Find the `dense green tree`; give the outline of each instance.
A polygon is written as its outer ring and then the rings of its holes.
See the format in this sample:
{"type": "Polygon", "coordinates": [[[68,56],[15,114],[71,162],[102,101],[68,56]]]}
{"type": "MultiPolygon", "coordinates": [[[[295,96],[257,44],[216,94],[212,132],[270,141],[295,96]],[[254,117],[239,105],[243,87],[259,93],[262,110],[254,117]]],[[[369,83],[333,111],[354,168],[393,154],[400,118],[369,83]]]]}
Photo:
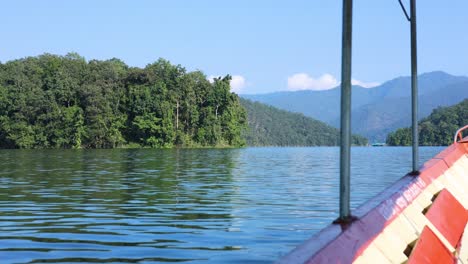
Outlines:
{"type": "MultiPolygon", "coordinates": [[[[48,54],[0,63],[0,148],[113,148],[129,145],[134,146],[168,148],[173,147],[244,146],[247,140],[250,145],[335,145],[339,143],[338,130],[310,118],[243,101],[235,94],[230,92],[231,75],[215,78],[211,83],[201,71],[188,72],[181,65],[174,65],[165,59],[160,59],[144,68],[130,67],[118,59],[87,61],[75,52],[62,56],[48,54]]],[[[354,135],[354,144],[367,144],[366,139],[354,135]]]]}
{"type": "Polygon", "coordinates": [[[201,71],[187,72],[181,65],[173,65],[168,61],[161,59],[143,68],[131,68],[119,59],[87,61],[76,53],[70,53],[64,56],[48,54],[11,61],[0,65],[0,148],[115,148],[128,144],[153,147],[241,146],[246,144],[240,134],[246,126],[245,111],[239,102],[238,96],[230,92],[229,77],[220,78],[211,84],[201,71]]]}
{"type": "MultiPolygon", "coordinates": [[[[426,118],[419,122],[419,144],[425,146],[449,145],[453,143],[453,138],[454,134],[459,128],[468,124],[468,99],[466,99],[458,104],[448,107],[440,107],[436,109],[426,118]]],[[[410,146],[412,141],[411,128],[401,128],[389,134],[387,138],[387,144],[394,146],[410,146]]]]}
{"type": "MultiPolygon", "coordinates": [[[[246,99],[241,99],[242,105],[247,109],[249,129],[245,131],[245,135],[248,145],[259,146],[334,146],[339,144],[339,130],[322,122],[298,113],[294,113],[283,110],[257,102],[253,102],[246,99]]],[[[367,139],[353,134],[352,140],[354,145],[367,145],[367,139]]]]}

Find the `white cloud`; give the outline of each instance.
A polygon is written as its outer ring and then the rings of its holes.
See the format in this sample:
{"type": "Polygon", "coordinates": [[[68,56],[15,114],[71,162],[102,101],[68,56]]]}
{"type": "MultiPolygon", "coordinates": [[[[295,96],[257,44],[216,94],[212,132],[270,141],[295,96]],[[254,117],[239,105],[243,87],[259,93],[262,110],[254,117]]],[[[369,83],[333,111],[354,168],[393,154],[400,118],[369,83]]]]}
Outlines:
{"type": "Polygon", "coordinates": [[[230,80],[231,92],[240,93],[246,86],[246,80],[243,76],[239,75],[233,75],[231,81],[230,80]]]}
{"type": "MultiPolygon", "coordinates": [[[[233,75],[231,80],[230,83],[231,88],[231,92],[240,93],[247,85],[246,78],[240,75],[233,75]]],[[[219,78],[221,76],[211,75],[207,78],[210,83],[213,83],[215,78],[219,78]]]]}
{"type": "Polygon", "coordinates": [[[317,78],[311,76],[306,73],[298,73],[288,77],[288,90],[327,90],[336,87],[339,83],[333,75],[329,74],[324,74],[317,78]]]}
{"type": "MultiPolygon", "coordinates": [[[[294,91],[297,90],[326,90],[331,89],[337,87],[340,83],[333,75],[326,73],[317,78],[312,77],[306,73],[298,73],[288,77],[288,90],[294,91]]],[[[381,85],[377,82],[365,82],[360,80],[352,79],[352,85],[357,85],[361,86],[365,88],[371,88],[381,85]]]]}
{"type": "Polygon", "coordinates": [[[380,83],[376,82],[365,82],[358,80],[354,79],[353,78],[351,82],[353,86],[354,85],[358,85],[361,86],[365,88],[372,88],[380,85],[380,83]]]}

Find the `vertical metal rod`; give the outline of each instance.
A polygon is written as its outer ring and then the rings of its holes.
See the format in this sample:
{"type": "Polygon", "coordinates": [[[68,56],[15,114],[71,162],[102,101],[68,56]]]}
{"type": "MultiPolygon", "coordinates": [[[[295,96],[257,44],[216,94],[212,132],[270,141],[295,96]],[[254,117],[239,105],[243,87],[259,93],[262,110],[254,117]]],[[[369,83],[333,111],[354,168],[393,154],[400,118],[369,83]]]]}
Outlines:
{"type": "Polygon", "coordinates": [[[410,0],[410,9],[411,39],[411,75],[412,97],[412,165],[413,173],[417,174],[419,167],[418,162],[419,164],[418,141],[419,143],[418,136],[418,94],[417,59],[417,39],[416,16],[416,0],[410,0]]]}
{"type": "Polygon", "coordinates": [[[340,220],[346,220],[351,217],[350,212],[350,162],[351,140],[351,85],[352,39],[352,0],[343,0],[343,15],[342,38],[342,49],[341,88],[341,126],[340,157],[340,220]]]}

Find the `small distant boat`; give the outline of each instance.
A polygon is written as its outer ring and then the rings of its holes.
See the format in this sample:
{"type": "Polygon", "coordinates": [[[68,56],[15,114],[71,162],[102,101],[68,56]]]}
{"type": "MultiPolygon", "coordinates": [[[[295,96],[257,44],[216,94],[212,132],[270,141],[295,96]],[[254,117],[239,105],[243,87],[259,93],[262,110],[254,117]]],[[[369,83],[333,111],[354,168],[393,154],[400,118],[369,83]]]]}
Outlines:
{"type": "Polygon", "coordinates": [[[386,143],[374,143],[370,146],[377,147],[387,146],[386,145],[386,143]]]}
{"type": "Polygon", "coordinates": [[[468,137],[461,138],[462,128],[456,134],[454,143],[436,156],[425,163],[420,170],[420,174],[416,176],[408,174],[378,195],[359,207],[353,214],[356,220],[347,225],[331,224],[281,259],[278,263],[435,263],[468,263],[468,137]]]}

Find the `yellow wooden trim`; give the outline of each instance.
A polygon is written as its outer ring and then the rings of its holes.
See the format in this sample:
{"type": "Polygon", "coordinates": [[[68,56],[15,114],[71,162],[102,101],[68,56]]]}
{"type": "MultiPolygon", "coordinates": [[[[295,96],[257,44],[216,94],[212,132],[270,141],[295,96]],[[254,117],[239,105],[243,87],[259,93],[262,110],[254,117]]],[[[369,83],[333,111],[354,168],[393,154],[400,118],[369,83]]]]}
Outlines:
{"type": "Polygon", "coordinates": [[[467,195],[468,187],[468,182],[466,177],[461,177],[457,175],[452,174],[449,170],[444,174],[446,175],[445,179],[447,180],[447,188],[454,196],[465,208],[466,209],[468,209],[468,193],[467,195]]]}
{"type": "Polygon", "coordinates": [[[466,225],[464,231],[461,241],[461,245],[460,250],[458,256],[459,259],[458,259],[457,263],[468,263],[468,225],[466,225]]]}
{"type": "Polygon", "coordinates": [[[401,263],[407,260],[407,256],[403,253],[407,246],[404,240],[400,238],[394,233],[390,232],[385,229],[374,241],[373,245],[379,249],[392,263],[401,263]]]}
{"type": "Polygon", "coordinates": [[[359,264],[369,264],[378,263],[387,264],[391,264],[392,262],[384,256],[382,252],[379,251],[376,247],[372,246],[371,246],[366,249],[367,250],[363,253],[364,254],[360,256],[352,263],[359,264]]]}
{"type": "Polygon", "coordinates": [[[420,232],[418,232],[406,218],[402,215],[400,215],[387,227],[388,231],[399,235],[406,245],[408,245],[418,238],[420,232]]]}

